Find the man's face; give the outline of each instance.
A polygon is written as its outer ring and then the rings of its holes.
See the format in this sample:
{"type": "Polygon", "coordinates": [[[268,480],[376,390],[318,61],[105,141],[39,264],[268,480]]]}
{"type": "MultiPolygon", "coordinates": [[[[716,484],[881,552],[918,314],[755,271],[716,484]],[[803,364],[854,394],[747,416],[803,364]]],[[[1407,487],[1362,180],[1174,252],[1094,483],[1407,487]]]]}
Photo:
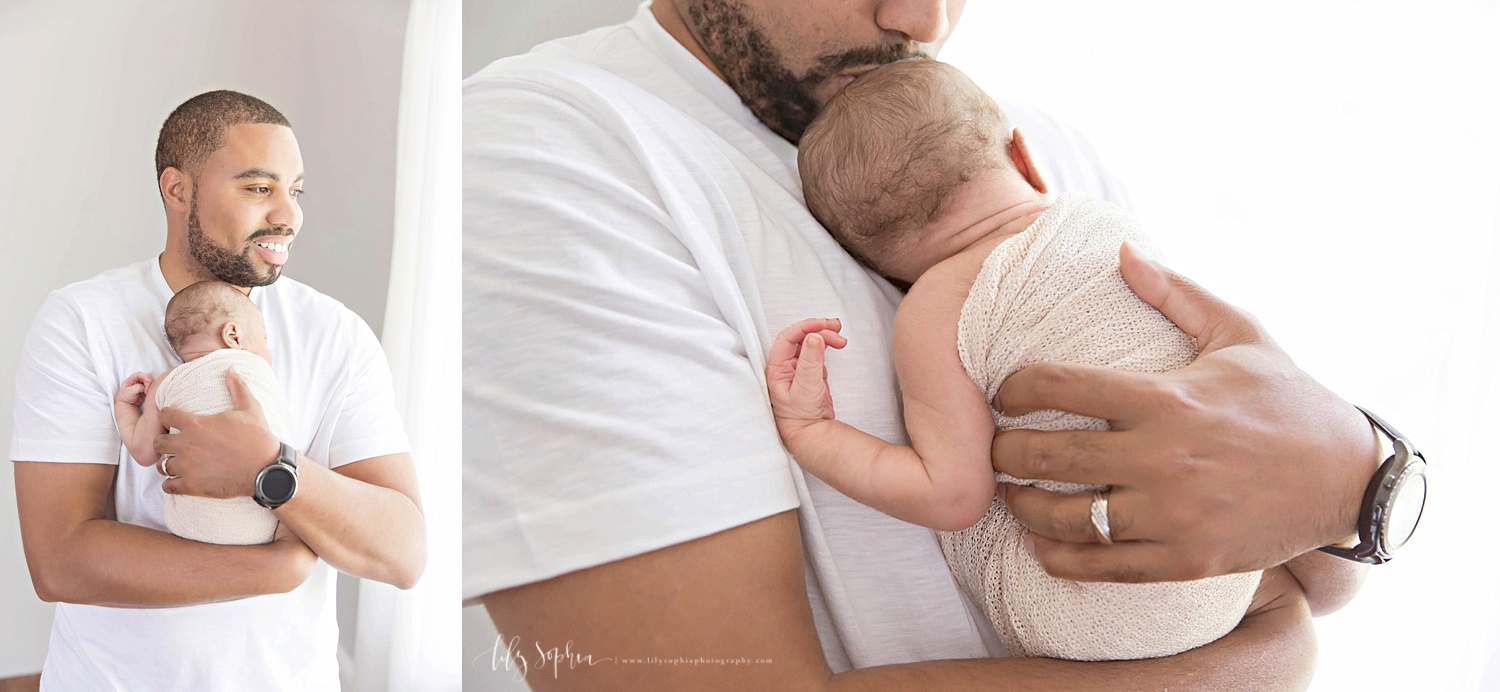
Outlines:
{"type": "Polygon", "coordinates": [[[295,137],[288,127],[262,124],[241,124],[230,127],[224,146],[209,156],[195,180],[187,228],[188,248],[191,256],[209,276],[237,286],[259,286],[274,283],[288,258],[290,246],[303,221],[298,199],[302,192],[303,164],[295,137]]]}
{"type": "Polygon", "coordinates": [[[823,106],[858,75],[880,65],[915,56],[933,57],[961,15],[965,0],[671,0],[696,40],[752,112],[774,131],[795,144],[823,106]]]}

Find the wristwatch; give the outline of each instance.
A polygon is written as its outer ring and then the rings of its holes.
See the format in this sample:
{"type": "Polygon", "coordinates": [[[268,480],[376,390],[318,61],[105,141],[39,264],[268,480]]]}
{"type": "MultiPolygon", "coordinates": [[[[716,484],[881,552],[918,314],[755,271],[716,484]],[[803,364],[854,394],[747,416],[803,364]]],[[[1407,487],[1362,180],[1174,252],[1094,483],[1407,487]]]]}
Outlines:
{"type": "Polygon", "coordinates": [[[1351,548],[1328,546],[1319,549],[1325,552],[1343,558],[1371,564],[1382,564],[1391,560],[1394,552],[1402,547],[1412,536],[1423,512],[1427,491],[1426,460],[1413,443],[1378,416],[1360,407],[1356,407],[1367,417],[1380,439],[1382,454],[1385,458],[1365,492],[1358,521],[1359,543],[1351,548]]]}
{"type": "Polygon", "coordinates": [[[281,442],[279,455],[275,461],[261,470],[256,477],[254,499],[258,504],[269,509],[275,509],[294,498],[298,483],[297,478],[296,451],[289,444],[281,442]]]}

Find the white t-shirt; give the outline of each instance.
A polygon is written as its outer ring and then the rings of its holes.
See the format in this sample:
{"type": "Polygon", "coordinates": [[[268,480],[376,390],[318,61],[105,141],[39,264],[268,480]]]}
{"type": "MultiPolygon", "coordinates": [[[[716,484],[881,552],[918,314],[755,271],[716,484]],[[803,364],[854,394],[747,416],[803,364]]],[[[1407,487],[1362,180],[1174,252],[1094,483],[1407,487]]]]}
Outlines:
{"type": "MultiPolygon", "coordinates": [[[[775,430],[762,373],[769,343],[783,327],[806,317],[841,317],[850,346],[830,356],[830,384],[840,419],[887,440],[906,443],[890,350],[892,318],[901,293],[853,260],[807,212],[794,166],[796,149],[756,120],[731,89],[666,33],[644,5],[628,23],[541,45],[530,53],[494,63],[465,82],[465,363],[464,594],[466,599],[683,542],[798,507],[810,599],[826,658],[835,670],[921,660],[1004,655],[988,627],[953,582],[932,531],[888,517],[840,494],[792,463],[775,430]]],[[[1092,157],[1082,139],[1027,109],[1008,107],[1055,185],[1122,201],[1113,183],[1074,156],[1092,157]]]]}
{"type": "MultiPolygon", "coordinates": [[[[306,582],[290,593],[179,608],[136,609],[57,603],[42,680],[43,688],[63,690],[318,690],[338,688],[337,643],[332,570],[320,561],[306,582]]],[[[120,441],[114,424],[112,400],[121,383],[135,371],[159,374],[181,363],[162,332],[165,307],[172,294],[154,258],[53,291],[44,302],[26,338],[17,375],[11,460],[118,464],[112,510],[118,521],[165,531],[159,472],[134,463],[120,441]]],[[[274,370],[291,412],[292,444],[312,460],[333,467],[378,456],[410,451],[395,404],[388,366],[374,334],[358,316],[338,302],[284,276],[270,286],[252,289],[250,297],[265,317],[274,370]]]]}

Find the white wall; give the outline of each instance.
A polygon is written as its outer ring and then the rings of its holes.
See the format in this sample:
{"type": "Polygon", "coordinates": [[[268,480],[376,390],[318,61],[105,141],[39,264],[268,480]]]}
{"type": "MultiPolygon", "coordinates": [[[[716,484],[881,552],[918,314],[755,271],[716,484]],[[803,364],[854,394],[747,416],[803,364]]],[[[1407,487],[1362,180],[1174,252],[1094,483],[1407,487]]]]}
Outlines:
{"type": "Polygon", "coordinates": [[[1124,178],[1145,226],[1168,252],[1169,264],[1255,314],[1303,368],[1348,399],[1377,411],[1416,441],[1432,462],[1430,502],[1418,535],[1396,562],[1373,569],[1362,594],[1345,610],[1317,621],[1321,659],[1313,690],[1369,689],[1499,689],[1500,558],[1473,545],[1489,519],[1490,494],[1500,477],[1491,447],[1500,409],[1500,375],[1494,363],[1500,336],[1500,94],[1500,5],[1452,0],[1270,0],[1254,3],[1210,3],[1182,0],[1054,0],[1044,3],[971,3],[943,55],[991,92],[1042,107],[1085,132],[1114,172],[1124,178]]]}
{"type": "MultiPolygon", "coordinates": [[[[154,145],[159,125],[176,105],[202,91],[228,87],[256,95],[280,109],[294,125],[307,169],[304,230],[286,273],[350,305],[379,333],[384,313],[392,227],[397,103],[407,3],[403,0],[325,0],[314,3],[279,0],[255,3],[52,0],[4,0],[0,10],[0,160],[0,238],[8,261],[0,282],[0,439],[8,445],[11,431],[12,389],[21,340],[47,291],[161,252],[166,231],[154,178],[154,145]]],[[[35,599],[24,564],[17,525],[12,473],[7,468],[0,476],[0,612],[0,678],[40,670],[52,609],[35,599]]]]}

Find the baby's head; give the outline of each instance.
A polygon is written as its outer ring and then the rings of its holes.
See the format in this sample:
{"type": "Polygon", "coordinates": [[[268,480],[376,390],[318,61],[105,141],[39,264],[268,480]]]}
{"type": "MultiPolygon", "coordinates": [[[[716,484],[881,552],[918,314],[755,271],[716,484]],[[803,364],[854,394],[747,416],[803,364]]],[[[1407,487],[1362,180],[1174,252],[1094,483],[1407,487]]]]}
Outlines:
{"type": "Polygon", "coordinates": [[[164,326],[169,343],[185,362],[224,348],[244,349],[271,362],[271,354],[268,347],[265,324],[262,315],[249,298],[235,287],[221,281],[203,281],[191,285],[174,295],[168,302],[164,326]]]}
{"type": "Polygon", "coordinates": [[[956,68],[928,58],[900,61],[869,72],[842,90],[808,128],[798,148],[799,169],[809,210],[849,252],[884,275],[910,283],[926,269],[975,242],[963,232],[975,221],[1046,192],[1022,141],[1012,138],[1012,126],[994,101],[956,68]]]}

